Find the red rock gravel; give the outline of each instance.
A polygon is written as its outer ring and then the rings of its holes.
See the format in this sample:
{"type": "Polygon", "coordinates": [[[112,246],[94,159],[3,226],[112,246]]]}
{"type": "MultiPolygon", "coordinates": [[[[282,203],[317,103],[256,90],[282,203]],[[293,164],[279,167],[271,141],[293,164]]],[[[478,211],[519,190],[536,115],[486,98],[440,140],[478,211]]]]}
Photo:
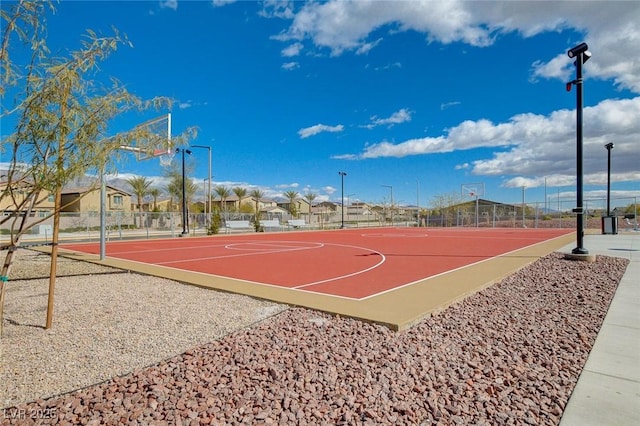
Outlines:
{"type": "Polygon", "coordinates": [[[302,309],[291,309],[260,324],[142,370],[76,392],[7,409],[0,418],[0,424],[183,424],[332,424],[341,425],[375,424],[558,425],[628,260],[599,256],[596,263],[569,261],[554,253],[540,260],[495,285],[402,332],[393,332],[385,327],[302,309]]]}

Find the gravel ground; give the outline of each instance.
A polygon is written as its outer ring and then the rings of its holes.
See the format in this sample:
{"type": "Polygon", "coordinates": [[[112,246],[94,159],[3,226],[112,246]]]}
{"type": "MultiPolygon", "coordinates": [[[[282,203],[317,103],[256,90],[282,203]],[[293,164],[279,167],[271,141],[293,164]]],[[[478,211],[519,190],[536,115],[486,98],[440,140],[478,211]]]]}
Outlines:
{"type": "MultiPolygon", "coordinates": [[[[466,424],[484,425],[517,424],[558,424],[628,261],[600,256],[595,263],[569,261],[554,252],[491,287],[400,333],[381,326],[298,308],[289,309],[239,296],[226,295],[132,274],[97,275],[59,279],[54,329],[47,331],[29,325],[45,319],[42,311],[34,318],[20,317],[19,312],[46,306],[46,298],[26,310],[21,303],[33,304],[19,282],[10,282],[5,316],[19,324],[9,323],[2,341],[3,367],[0,377],[0,389],[7,398],[0,424],[324,424],[466,424]],[[72,380],[82,386],[133,370],[132,372],[68,394],[27,403],[22,402],[72,389],[72,380]],[[190,303],[182,304],[183,293],[198,291],[190,303]],[[66,381],[70,387],[48,388],[57,381],[66,381]],[[79,287],[73,301],[63,295],[79,287]],[[158,354],[176,340],[185,342],[158,354]],[[167,326],[168,330],[156,334],[155,329],[167,326]],[[281,310],[279,314],[257,323],[261,319],[281,310]],[[231,323],[215,333],[220,323],[231,323]],[[126,362],[129,358],[139,359],[138,364],[126,362]],[[44,384],[48,375],[57,379],[44,384]],[[186,342],[185,336],[198,337],[186,342]]],[[[45,292],[31,289],[33,295],[45,292]]],[[[36,282],[21,285],[31,288],[36,282]]]]}
{"type": "Polygon", "coordinates": [[[285,306],[244,296],[212,291],[164,279],[126,272],[90,263],[60,258],[58,264],[52,329],[45,330],[49,277],[50,255],[20,249],[6,292],[3,335],[0,341],[0,408],[75,390],[142,368],[214,340],[284,310],[285,306]]]}

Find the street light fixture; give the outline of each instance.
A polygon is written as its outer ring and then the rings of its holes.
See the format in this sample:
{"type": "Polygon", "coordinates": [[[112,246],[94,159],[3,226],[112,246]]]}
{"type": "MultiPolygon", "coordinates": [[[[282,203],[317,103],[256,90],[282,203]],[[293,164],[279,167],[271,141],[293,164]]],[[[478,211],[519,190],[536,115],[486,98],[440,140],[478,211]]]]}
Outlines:
{"type": "Polygon", "coordinates": [[[566,85],[567,91],[571,90],[572,85],[575,85],[577,89],[576,106],[576,133],[577,155],[577,207],[573,210],[577,215],[577,246],[572,250],[572,254],[585,255],[589,253],[587,249],[583,247],[584,231],[584,216],[585,210],[583,206],[583,105],[583,87],[582,66],[591,56],[586,43],[582,43],[567,51],[568,57],[576,59],[574,63],[576,67],[576,79],[566,85]]]}
{"type": "Polygon", "coordinates": [[[416,179],[416,199],[417,203],[416,207],[417,211],[416,215],[417,219],[417,227],[421,227],[420,207],[420,183],[418,179],[416,179]]]}
{"type": "Polygon", "coordinates": [[[207,207],[205,207],[205,216],[206,218],[205,223],[209,223],[210,218],[212,213],[212,193],[211,189],[212,181],[212,150],[210,146],[198,145],[191,145],[192,148],[200,148],[208,150],[208,184],[207,188],[208,194],[207,193],[208,212],[207,216],[207,207]]]}
{"type": "Polygon", "coordinates": [[[526,186],[523,185],[522,188],[522,228],[526,228],[527,227],[525,221],[525,210],[526,206],[525,201],[525,194],[526,186]]]}
{"type": "Polygon", "coordinates": [[[344,221],[344,207],[345,209],[344,200],[344,177],[348,174],[345,172],[342,171],[338,172],[341,177],[341,199],[342,197],[341,206],[341,213],[342,211],[341,218],[341,229],[345,228],[344,221]]]}
{"type": "Polygon", "coordinates": [[[186,189],[185,164],[185,154],[191,154],[191,150],[184,148],[177,148],[176,151],[177,153],[181,153],[182,157],[182,218],[183,230],[181,236],[188,236],[188,216],[187,212],[186,189]]]}
{"type": "Polygon", "coordinates": [[[607,150],[608,151],[607,174],[607,217],[610,217],[610,186],[611,164],[611,151],[614,147],[614,143],[609,143],[604,146],[607,150]]]}

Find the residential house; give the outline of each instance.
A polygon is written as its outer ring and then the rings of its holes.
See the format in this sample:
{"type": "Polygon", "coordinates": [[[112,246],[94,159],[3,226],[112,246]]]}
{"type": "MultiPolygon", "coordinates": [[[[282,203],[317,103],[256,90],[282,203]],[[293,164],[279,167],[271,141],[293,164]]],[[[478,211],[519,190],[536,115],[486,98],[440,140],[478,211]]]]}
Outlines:
{"type": "MultiPolygon", "coordinates": [[[[228,212],[233,212],[238,210],[239,206],[239,199],[235,193],[231,193],[226,199],[225,197],[224,204],[218,195],[214,195],[215,199],[212,199],[212,205],[213,209],[217,209],[221,211],[228,212]]],[[[252,206],[255,206],[255,202],[253,202],[251,198],[247,196],[243,198],[242,203],[244,205],[252,203],[252,206]]]]}
{"type": "MultiPolygon", "coordinates": [[[[4,216],[8,216],[14,213],[16,208],[22,204],[29,193],[28,183],[23,183],[24,189],[18,189],[13,191],[14,200],[5,190],[7,189],[8,182],[4,181],[5,182],[0,181],[0,190],[2,195],[0,195],[0,210],[4,216]]],[[[31,217],[42,217],[50,215],[53,211],[55,206],[54,194],[43,189],[39,195],[39,199],[31,213],[31,217]]]]}
{"type": "Polygon", "coordinates": [[[346,212],[348,215],[359,216],[368,216],[375,215],[371,208],[367,203],[361,202],[354,202],[347,206],[346,207],[346,212]]]}
{"type": "MultiPolygon", "coordinates": [[[[62,212],[71,213],[77,213],[100,212],[100,197],[101,193],[100,188],[90,187],[67,187],[62,190],[62,212]]],[[[120,189],[106,185],[106,198],[105,211],[108,213],[112,212],[129,213],[132,211],[131,206],[131,194],[120,189]]]]}
{"type": "MultiPolygon", "coordinates": [[[[311,210],[310,204],[308,200],[303,198],[297,198],[293,201],[293,205],[298,216],[302,216],[306,215],[308,216],[311,210]]],[[[283,209],[288,212],[292,211],[291,210],[291,200],[288,199],[277,202],[278,207],[283,209]]]]}

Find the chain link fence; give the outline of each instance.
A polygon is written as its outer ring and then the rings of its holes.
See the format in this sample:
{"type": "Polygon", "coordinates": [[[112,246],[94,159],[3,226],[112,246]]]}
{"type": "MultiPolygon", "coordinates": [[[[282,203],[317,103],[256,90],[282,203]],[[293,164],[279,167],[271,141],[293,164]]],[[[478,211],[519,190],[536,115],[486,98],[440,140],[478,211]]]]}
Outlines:
{"type": "MultiPolygon", "coordinates": [[[[336,229],[341,227],[356,228],[387,226],[463,227],[499,228],[576,228],[578,215],[573,211],[576,206],[575,200],[559,200],[551,202],[537,202],[522,204],[505,204],[477,205],[473,203],[443,209],[435,215],[433,210],[424,209],[419,221],[415,210],[399,210],[392,215],[383,213],[363,215],[343,214],[339,211],[321,212],[294,217],[286,214],[261,213],[260,221],[276,221],[282,226],[268,229],[269,232],[284,231],[301,228],[286,225],[290,219],[305,220],[304,229],[336,229]]],[[[204,214],[189,214],[187,222],[183,224],[181,212],[157,212],[125,213],[106,213],[105,236],[107,240],[133,238],[174,237],[186,232],[190,235],[208,235],[211,218],[204,214]]],[[[81,213],[62,213],[60,219],[60,237],[69,239],[100,240],[100,212],[81,213]]],[[[612,205],[621,206],[611,212],[618,219],[618,230],[638,229],[638,206],[637,197],[612,199],[612,205]]],[[[606,216],[606,199],[586,199],[584,229],[600,229],[602,225],[602,216],[606,216]]],[[[225,228],[226,221],[246,221],[253,225],[255,221],[255,214],[222,212],[219,233],[234,232],[225,228]]],[[[48,241],[52,238],[53,219],[50,218],[32,228],[28,237],[48,241]]],[[[5,223],[0,230],[0,240],[8,239],[9,224],[5,223]]],[[[31,217],[30,223],[37,221],[38,217],[31,217]]]]}
{"type": "MultiPolygon", "coordinates": [[[[462,207],[454,207],[444,210],[439,214],[422,217],[422,222],[428,226],[441,227],[475,227],[496,228],[500,227],[523,228],[577,228],[576,200],[560,200],[550,202],[537,202],[521,204],[502,204],[482,205],[468,204],[462,207]]],[[[638,220],[638,211],[637,198],[619,198],[612,200],[614,205],[621,206],[611,211],[611,215],[617,217],[621,228],[637,226],[638,220]]],[[[607,207],[606,198],[584,200],[584,229],[600,229],[602,225],[602,217],[607,215],[607,207]]]]}

